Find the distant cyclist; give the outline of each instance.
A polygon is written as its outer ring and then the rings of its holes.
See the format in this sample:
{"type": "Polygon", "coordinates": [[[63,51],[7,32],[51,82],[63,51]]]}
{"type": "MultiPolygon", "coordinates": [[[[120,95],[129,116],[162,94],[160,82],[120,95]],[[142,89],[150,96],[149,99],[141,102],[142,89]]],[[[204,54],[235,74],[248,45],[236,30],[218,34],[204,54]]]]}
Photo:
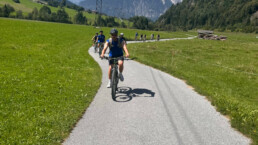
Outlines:
{"type": "Polygon", "coordinates": [[[124,37],[124,33],[120,33],[120,34],[119,38],[125,41],[126,44],[126,38],[124,37]]]}
{"type": "Polygon", "coordinates": [[[93,35],[92,42],[93,40],[93,45],[92,45],[94,48],[96,54],[97,45],[97,41],[98,33],[96,33],[94,37],[93,35]]]}
{"type": "Polygon", "coordinates": [[[157,37],[157,41],[161,40],[160,39],[160,35],[158,33],[157,37]]]}
{"type": "MultiPolygon", "coordinates": [[[[105,43],[104,49],[103,50],[101,56],[103,58],[106,51],[109,46],[110,51],[109,52],[109,57],[112,58],[116,57],[120,57],[118,61],[119,69],[119,78],[122,82],[124,79],[124,78],[122,74],[124,66],[123,65],[124,58],[122,57],[123,55],[123,50],[125,51],[126,55],[126,57],[129,57],[129,53],[127,49],[127,46],[124,40],[118,37],[118,31],[115,29],[111,29],[110,34],[111,34],[111,38],[108,39],[105,43]]],[[[109,81],[107,87],[110,88],[111,86],[111,73],[112,65],[114,64],[114,60],[111,59],[109,62],[109,68],[108,73],[109,81]]]]}
{"type": "Polygon", "coordinates": [[[155,39],[154,38],[154,34],[151,34],[151,40],[155,39]]]}
{"type": "Polygon", "coordinates": [[[103,31],[101,29],[100,34],[101,35],[98,35],[97,39],[99,50],[99,55],[101,55],[102,49],[104,46],[105,39],[105,35],[103,35],[103,31]]]}
{"type": "Polygon", "coordinates": [[[96,42],[98,35],[98,33],[96,33],[94,37],[93,35],[92,42],[93,40],[93,47],[96,42]]]}
{"type": "Polygon", "coordinates": [[[137,40],[138,34],[136,31],[135,38],[135,42],[137,40]]]}

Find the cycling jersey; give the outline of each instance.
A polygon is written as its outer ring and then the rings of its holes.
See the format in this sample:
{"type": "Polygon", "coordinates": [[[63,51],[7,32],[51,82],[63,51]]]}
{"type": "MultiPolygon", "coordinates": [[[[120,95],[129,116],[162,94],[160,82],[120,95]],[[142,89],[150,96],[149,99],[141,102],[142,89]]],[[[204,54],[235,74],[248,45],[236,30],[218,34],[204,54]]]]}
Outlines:
{"type": "MultiPolygon", "coordinates": [[[[119,47],[119,42],[118,41],[120,41],[120,43],[123,43],[123,40],[121,39],[117,39],[117,41],[113,41],[112,40],[112,44],[109,45],[111,45],[110,48],[109,57],[118,57],[123,56],[123,49],[120,45],[119,47]]],[[[110,41],[108,38],[107,42],[109,43],[110,41]]]]}
{"type": "Polygon", "coordinates": [[[105,40],[105,35],[98,35],[98,42],[99,42],[103,43],[105,40]]]}
{"type": "Polygon", "coordinates": [[[98,36],[94,36],[94,41],[96,41],[98,36]]]}

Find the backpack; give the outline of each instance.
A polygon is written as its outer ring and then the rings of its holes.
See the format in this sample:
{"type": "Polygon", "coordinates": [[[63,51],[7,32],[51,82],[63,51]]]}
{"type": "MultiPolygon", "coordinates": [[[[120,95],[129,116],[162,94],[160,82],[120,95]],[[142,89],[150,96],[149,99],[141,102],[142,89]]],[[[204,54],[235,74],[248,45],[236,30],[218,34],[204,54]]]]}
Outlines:
{"type": "MultiPolygon", "coordinates": [[[[118,46],[119,48],[123,48],[121,40],[123,39],[119,38],[118,39],[118,46]]],[[[109,42],[108,45],[110,49],[112,46],[112,38],[109,38],[109,42]]]]}

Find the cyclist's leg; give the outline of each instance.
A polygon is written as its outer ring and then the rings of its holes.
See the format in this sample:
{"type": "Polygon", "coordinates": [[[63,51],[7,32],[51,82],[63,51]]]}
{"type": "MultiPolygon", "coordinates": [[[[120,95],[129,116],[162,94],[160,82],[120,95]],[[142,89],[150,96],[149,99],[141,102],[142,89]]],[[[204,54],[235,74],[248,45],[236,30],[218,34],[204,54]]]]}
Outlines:
{"type": "Polygon", "coordinates": [[[119,68],[119,72],[122,73],[124,68],[123,64],[123,60],[122,59],[118,61],[119,68]]]}
{"type": "Polygon", "coordinates": [[[111,71],[114,61],[113,60],[109,60],[109,66],[108,75],[109,81],[111,78],[111,71]]]}

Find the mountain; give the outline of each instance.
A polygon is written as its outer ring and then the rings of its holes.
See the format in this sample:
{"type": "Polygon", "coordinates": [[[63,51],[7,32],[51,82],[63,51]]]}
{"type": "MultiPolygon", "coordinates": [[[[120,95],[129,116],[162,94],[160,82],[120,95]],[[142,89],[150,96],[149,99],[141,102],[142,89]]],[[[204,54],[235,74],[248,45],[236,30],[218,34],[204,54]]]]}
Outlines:
{"type": "Polygon", "coordinates": [[[236,31],[253,32],[258,30],[258,0],[183,0],[183,2],[179,4],[171,6],[157,21],[156,24],[162,29],[169,30],[184,29],[184,30],[196,28],[217,29],[226,30],[224,29],[229,29],[232,31],[236,31]]]}
{"type": "MultiPolygon", "coordinates": [[[[129,18],[135,16],[144,16],[153,20],[155,20],[167,10],[173,4],[175,4],[182,1],[183,0],[103,0],[102,5],[102,13],[104,13],[110,16],[112,16],[124,18],[129,18]]],[[[96,0],[69,0],[72,2],[78,4],[78,5],[83,7],[86,9],[95,10],[96,8],[96,0]]]]}

